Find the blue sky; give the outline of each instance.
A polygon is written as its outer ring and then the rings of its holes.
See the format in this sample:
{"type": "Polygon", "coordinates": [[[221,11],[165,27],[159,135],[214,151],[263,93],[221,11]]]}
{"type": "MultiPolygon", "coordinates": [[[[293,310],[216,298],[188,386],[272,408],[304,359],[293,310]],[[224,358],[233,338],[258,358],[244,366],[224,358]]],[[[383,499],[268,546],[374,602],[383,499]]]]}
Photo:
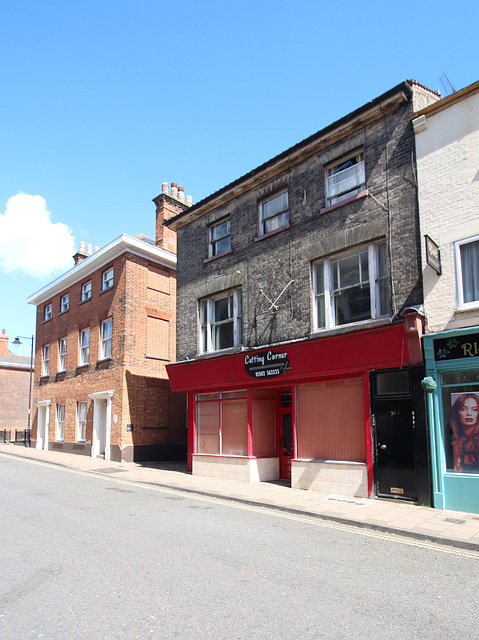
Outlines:
{"type": "Polygon", "coordinates": [[[154,197],[160,193],[162,181],[179,183],[196,202],[406,79],[415,79],[434,90],[442,90],[440,79],[445,72],[457,90],[478,80],[477,49],[479,26],[479,2],[466,0],[457,5],[443,0],[393,3],[375,1],[330,3],[319,0],[222,2],[218,1],[86,0],[77,3],[54,0],[5,0],[0,7],[0,60],[2,71],[0,110],[0,324],[10,338],[35,333],[35,309],[25,299],[73,265],[71,256],[81,240],[101,247],[122,233],[154,235],[154,197]]]}

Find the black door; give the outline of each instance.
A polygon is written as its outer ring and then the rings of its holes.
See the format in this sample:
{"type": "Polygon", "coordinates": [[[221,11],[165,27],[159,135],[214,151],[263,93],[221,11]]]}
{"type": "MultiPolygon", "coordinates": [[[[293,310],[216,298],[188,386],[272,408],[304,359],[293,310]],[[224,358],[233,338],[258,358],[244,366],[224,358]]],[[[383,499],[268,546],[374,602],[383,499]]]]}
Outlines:
{"type": "Polygon", "coordinates": [[[377,492],[379,496],[400,498],[413,500],[417,500],[414,441],[414,418],[411,398],[396,398],[390,397],[386,399],[374,399],[374,411],[376,427],[376,476],[377,492]]]}

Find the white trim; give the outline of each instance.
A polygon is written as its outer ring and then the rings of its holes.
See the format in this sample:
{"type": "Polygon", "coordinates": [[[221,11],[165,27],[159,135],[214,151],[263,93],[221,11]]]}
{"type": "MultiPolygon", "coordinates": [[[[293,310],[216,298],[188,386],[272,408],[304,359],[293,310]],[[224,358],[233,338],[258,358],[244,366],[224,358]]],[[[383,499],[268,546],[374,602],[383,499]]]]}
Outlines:
{"type": "Polygon", "coordinates": [[[123,234],[78,264],[55,280],[26,299],[29,304],[38,305],[53,297],[77,282],[86,278],[102,267],[107,265],[113,259],[126,252],[131,253],[136,256],[143,257],[170,268],[176,269],[176,255],[126,234],[123,234]]]}
{"type": "Polygon", "coordinates": [[[100,403],[102,400],[106,400],[105,420],[105,452],[104,450],[105,460],[110,460],[111,432],[111,402],[114,394],[114,390],[108,390],[108,391],[92,393],[88,397],[93,400],[94,404],[93,417],[93,429],[91,455],[92,459],[96,457],[100,454],[100,448],[101,437],[100,429],[103,427],[100,424],[100,403]]]}
{"type": "Polygon", "coordinates": [[[48,442],[49,424],[50,410],[51,400],[46,400],[42,401],[36,401],[35,404],[38,408],[37,421],[37,434],[36,449],[48,451],[48,442]],[[40,415],[45,419],[42,422],[42,431],[41,438],[39,437],[40,415]]]}
{"type": "Polygon", "coordinates": [[[462,264],[460,247],[464,245],[479,241],[479,234],[466,239],[454,242],[455,269],[456,273],[456,305],[458,311],[464,311],[478,309],[479,307],[479,300],[468,303],[464,303],[464,292],[462,276],[462,264]]]}

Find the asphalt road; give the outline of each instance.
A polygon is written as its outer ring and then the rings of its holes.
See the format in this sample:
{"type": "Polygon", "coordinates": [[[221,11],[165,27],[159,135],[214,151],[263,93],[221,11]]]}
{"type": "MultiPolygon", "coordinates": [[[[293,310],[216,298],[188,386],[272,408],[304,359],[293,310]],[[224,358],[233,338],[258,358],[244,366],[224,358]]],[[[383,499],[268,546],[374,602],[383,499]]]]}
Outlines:
{"type": "Polygon", "coordinates": [[[2,561],[0,567],[0,639],[5,640],[49,640],[220,639],[396,639],[479,639],[479,554],[269,510],[207,498],[194,498],[177,492],[125,482],[112,475],[106,478],[25,461],[0,457],[0,533],[2,561]]]}

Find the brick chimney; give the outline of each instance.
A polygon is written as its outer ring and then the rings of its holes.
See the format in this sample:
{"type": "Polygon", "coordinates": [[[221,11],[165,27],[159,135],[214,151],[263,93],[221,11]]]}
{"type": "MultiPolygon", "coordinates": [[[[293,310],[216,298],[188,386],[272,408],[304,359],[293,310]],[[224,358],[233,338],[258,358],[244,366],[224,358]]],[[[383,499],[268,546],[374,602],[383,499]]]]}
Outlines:
{"type": "Polygon", "coordinates": [[[78,264],[86,258],[92,253],[91,249],[91,245],[87,245],[90,250],[89,254],[85,249],[85,243],[84,241],[80,241],[79,249],[76,254],[73,255],[74,263],[76,265],[78,264]]]}
{"type": "Polygon", "coordinates": [[[8,348],[8,338],[5,334],[5,329],[2,329],[2,333],[0,337],[0,355],[12,355],[12,353],[8,348]]]}
{"type": "Polygon", "coordinates": [[[176,254],[176,232],[163,225],[164,221],[180,213],[188,208],[192,204],[192,200],[191,196],[187,196],[185,203],[184,187],[178,187],[177,183],[171,183],[171,191],[168,183],[164,182],[162,186],[162,193],[152,200],[156,206],[156,246],[165,250],[176,254]]]}

